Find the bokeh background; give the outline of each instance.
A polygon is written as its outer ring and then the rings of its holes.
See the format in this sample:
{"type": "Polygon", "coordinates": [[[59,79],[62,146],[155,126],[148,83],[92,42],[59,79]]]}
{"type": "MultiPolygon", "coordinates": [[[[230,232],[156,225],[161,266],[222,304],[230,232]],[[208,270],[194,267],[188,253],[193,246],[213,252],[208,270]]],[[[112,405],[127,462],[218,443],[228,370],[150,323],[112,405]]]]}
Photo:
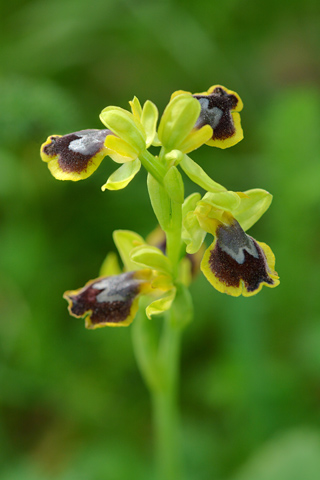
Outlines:
{"type": "MultiPolygon", "coordinates": [[[[228,151],[205,147],[191,155],[215,180],[236,191],[257,187],[268,189],[275,197],[271,208],[249,233],[273,247],[282,284],[275,290],[265,288],[256,298],[236,299],[217,293],[200,274],[192,288],[196,315],[183,336],[181,398],[185,479],[208,480],[317,480],[320,476],[320,304],[319,300],[320,242],[320,93],[320,7],[318,1],[196,0],[165,0],[161,2],[142,0],[54,0],[14,0],[1,3],[0,56],[0,422],[0,479],[7,480],[123,480],[129,478],[154,479],[152,427],[148,393],[137,370],[132,349],[130,328],[85,331],[83,321],[69,317],[62,293],[96,277],[107,252],[113,250],[112,231],[117,228],[132,229],[146,236],[156,225],[147,197],[144,171],[123,191],[102,193],[99,189],[116,166],[107,158],[88,181],[76,183],[55,181],[38,155],[40,144],[51,134],[63,134],[86,128],[101,128],[98,116],[103,107],[112,104],[126,108],[133,96],[154,101],[162,112],[173,90],[203,91],[216,82],[238,92],[246,105],[241,116],[246,139],[228,151]]],[[[187,194],[195,187],[186,181],[187,194]]]]}

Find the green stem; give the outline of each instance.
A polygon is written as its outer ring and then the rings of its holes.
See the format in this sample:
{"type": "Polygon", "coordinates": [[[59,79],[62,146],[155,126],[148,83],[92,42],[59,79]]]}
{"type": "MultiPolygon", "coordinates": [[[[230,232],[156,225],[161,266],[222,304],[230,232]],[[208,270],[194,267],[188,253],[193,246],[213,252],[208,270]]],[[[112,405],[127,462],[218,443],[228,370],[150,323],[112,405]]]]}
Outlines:
{"type": "Polygon", "coordinates": [[[177,275],[178,265],[180,260],[181,250],[181,241],[182,219],[182,208],[181,204],[171,201],[171,223],[170,227],[166,232],[166,251],[167,255],[171,262],[173,267],[173,275],[175,279],[177,275]]]}
{"type": "Polygon", "coordinates": [[[179,418],[177,400],[177,395],[179,372],[179,362],[181,331],[173,328],[172,327],[169,314],[163,329],[159,354],[159,360],[162,367],[162,372],[166,381],[163,388],[152,392],[153,414],[155,430],[156,450],[156,457],[159,475],[159,480],[180,480],[181,476],[181,463],[180,448],[181,442],[179,436],[179,418]]]}
{"type": "Polygon", "coordinates": [[[161,184],[163,183],[163,179],[166,173],[166,169],[149,151],[145,150],[146,151],[139,153],[139,158],[142,164],[149,173],[161,184]]]}
{"type": "Polygon", "coordinates": [[[165,318],[162,330],[159,339],[157,335],[155,321],[150,321],[145,314],[145,305],[142,301],[141,308],[133,324],[133,343],[136,359],[142,375],[151,393],[153,412],[153,420],[155,431],[155,443],[157,470],[160,480],[180,480],[181,476],[180,449],[178,408],[177,403],[177,392],[179,372],[179,361],[181,329],[174,326],[173,318],[173,312],[168,312],[165,318]]]}
{"type": "MultiPolygon", "coordinates": [[[[173,307],[166,315],[161,337],[159,344],[158,358],[164,381],[163,388],[152,391],[154,426],[155,424],[156,448],[159,479],[164,480],[180,480],[181,476],[180,443],[179,434],[179,420],[177,400],[177,395],[179,376],[179,367],[180,345],[181,335],[182,329],[176,326],[173,307]]],[[[175,280],[178,272],[178,265],[180,260],[181,242],[182,217],[181,204],[171,201],[171,216],[170,228],[166,230],[167,256],[171,261],[173,268],[173,276],[175,280]]]]}
{"type": "Polygon", "coordinates": [[[144,312],[145,305],[142,301],[139,314],[134,323],[133,334],[134,349],[139,367],[151,394],[152,400],[155,435],[156,457],[159,480],[181,480],[181,474],[179,423],[177,399],[179,372],[180,343],[182,330],[186,323],[186,319],[191,312],[184,312],[188,303],[183,300],[181,306],[181,289],[177,283],[178,267],[180,261],[181,247],[182,213],[182,204],[170,198],[164,186],[163,179],[167,171],[166,167],[148,152],[144,152],[139,157],[142,163],[152,176],[149,178],[148,187],[151,202],[158,220],[166,235],[167,255],[171,262],[173,273],[173,280],[177,288],[177,294],[170,310],[166,313],[160,333],[157,328],[156,320],[148,320],[144,312]],[[158,182],[151,181],[153,176],[158,182]]]}

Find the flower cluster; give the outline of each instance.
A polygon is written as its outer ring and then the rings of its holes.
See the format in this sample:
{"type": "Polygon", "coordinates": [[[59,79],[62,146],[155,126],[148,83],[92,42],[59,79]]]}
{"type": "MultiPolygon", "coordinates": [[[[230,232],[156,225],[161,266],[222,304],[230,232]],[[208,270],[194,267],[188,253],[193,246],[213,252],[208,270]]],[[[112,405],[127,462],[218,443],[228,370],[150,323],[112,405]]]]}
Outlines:
{"type": "Polygon", "coordinates": [[[158,119],[158,108],[149,100],[142,106],[136,97],[130,102],[131,112],[115,106],[109,106],[101,112],[100,119],[106,128],[84,130],[61,136],[51,135],[41,147],[41,155],[55,179],[76,181],[87,178],[97,169],[104,157],[108,156],[120,165],[102,186],[102,190],[117,190],[126,187],[143,165],[148,172],[148,187],[151,203],[161,229],[147,241],[133,231],[114,231],[114,240],[123,263],[121,270],[113,255],[107,257],[99,278],[90,282],[83,288],[65,293],[71,315],[86,318],[86,327],[93,328],[109,325],[116,326],[130,324],[138,309],[139,296],[143,295],[147,300],[146,313],[148,317],[165,312],[176,302],[186,304],[190,302],[187,287],[201,259],[201,270],[212,285],[219,291],[235,296],[251,296],[260,291],[263,285],[274,288],[280,282],[274,269],[275,259],[270,248],[245,233],[269,207],[273,196],[261,189],[254,189],[243,192],[232,192],[210,178],[199,165],[187,155],[205,144],[223,149],[234,145],[244,138],[239,115],[243,105],[238,94],[220,85],[213,85],[208,91],[194,94],[180,90],[173,93],[157,127],[158,119]],[[184,186],[180,170],[205,191],[204,196],[197,192],[184,199],[184,186]],[[207,234],[214,235],[213,243],[205,250],[204,241],[207,234]],[[159,156],[154,156],[148,150],[151,145],[160,147],[159,156]]]}

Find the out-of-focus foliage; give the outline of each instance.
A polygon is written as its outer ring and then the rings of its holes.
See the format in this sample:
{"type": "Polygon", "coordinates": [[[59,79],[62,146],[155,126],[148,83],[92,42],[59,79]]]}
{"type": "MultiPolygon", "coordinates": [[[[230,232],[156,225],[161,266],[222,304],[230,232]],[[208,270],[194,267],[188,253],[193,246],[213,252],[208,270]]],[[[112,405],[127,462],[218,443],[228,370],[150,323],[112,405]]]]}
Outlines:
{"type": "MultiPolygon", "coordinates": [[[[259,187],[269,189],[275,200],[262,221],[252,229],[252,236],[273,246],[282,283],[276,290],[266,290],[253,298],[230,298],[215,291],[200,275],[193,287],[195,318],[186,331],[183,344],[181,398],[186,479],[211,480],[312,480],[318,478],[320,451],[320,314],[319,302],[320,172],[319,19],[319,1],[264,2],[231,0],[222,2],[168,0],[163,2],[58,0],[54,2],[16,0],[1,4],[0,55],[0,386],[0,477],[4,480],[152,479],[152,433],[149,400],[133,358],[129,329],[84,330],[82,322],[69,317],[61,292],[81,286],[90,278],[95,278],[107,251],[114,249],[110,235],[114,229],[133,229],[145,237],[155,226],[142,172],[124,192],[101,192],[100,186],[117,166],[108,159],[88,181],[75,184],[55,181],[39,158],[39,145],[51,134],[62,134],[86,128],[100,128],[98,114],[109,104],[125,107],[133,96],[154,101],[162,110],[174,90],[202,91],[217,82],[237,91],[244,101],[243,120],[245,140],[226,152],[204,147],[191,155],[213,178],[233,191],[259,187]]],[[[192,184],[186,183],[187,195],[195,190],[192,184]]]]}

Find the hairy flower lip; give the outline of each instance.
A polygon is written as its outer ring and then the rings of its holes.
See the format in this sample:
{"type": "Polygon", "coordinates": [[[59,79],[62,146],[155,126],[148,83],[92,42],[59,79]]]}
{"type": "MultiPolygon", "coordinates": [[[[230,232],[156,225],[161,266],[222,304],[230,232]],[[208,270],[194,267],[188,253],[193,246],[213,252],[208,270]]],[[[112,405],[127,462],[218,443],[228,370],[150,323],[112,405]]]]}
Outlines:
{"type": "Polygon", "coordinates": [[[243,132],[239,112],[243,109],[243,104],[239,95],[235,92],[221,85],[213,85],[205,92],[192,94],[181,90],[173,93],[171,99],[183,94],[188,94],[199,101],[201,107],[200,114],[194,126],[196,131],[208,125],[211,127],[213,132],[210,138],[204,142],[208,145],[218,147],[224,149],[234,145],[243,139],[243,132]]]}
{"type": "Polygon", "coordinates": [[[105,146],[105,140],[108,135],[112,135],[111,131],[107,129],[97,130],[99,129],[87,129],[64,135],[51,135],[41,147],[41,156],[42,160],[48,163],[48,167],[55,178],[62,180],[71,180],[75,181],[87,178],[97,169],[104,157],[108,154],[108,150],[105,146]]]}
{"type": "Polygon", "coordinates": [[[233,296],[251,296],[259,292],[263,285],[271,287],[276,287],[279,283],[279,278],[274,268],[275,261],[274,256],[271,250],[266,244],[259,242],[244,232],[238,222],[234,219],[229,225],[218,225],[216,232],[216,237],[214,241],[206,251],[201,264],[201,268],[205,276],[214,287],[221,292],[229,294],[233,296]]]}
{"type": "Polygon", "coordinates": [[[148,292],[151,288],[150,280],[152,273],[150,269],[127,272],[117,275],[105,277],[100,277],[94,280],[89,281],[85,286],[77,290],[65,292],[63,296],[69,303],[68,309],[71,315],[77,317],[86,317],[86,328],[94,329],[105,326],[128,326],[132,321],[137,311],[139,294],[148,292]]]}
{"type": "Polygon", "coordinates": [[[240,97],[234,92],[230,91],[224,87],[220,86],[215,86],[210,88],[206,94],[196,94],[192,96],[201,103],[201,110],[200,115],[196,123],[195,128],[198,129],[206,125],[210,125],[213,131],[212,137],[207,144],[211,145],[215,145],[214,141],[222,142],[220,145],[221,147],[226,140],[229,147],[243,138],[243,134],[240,124],[240,118],[237,112],[241,111],[242,107],[242,103],[240,97]]]}

